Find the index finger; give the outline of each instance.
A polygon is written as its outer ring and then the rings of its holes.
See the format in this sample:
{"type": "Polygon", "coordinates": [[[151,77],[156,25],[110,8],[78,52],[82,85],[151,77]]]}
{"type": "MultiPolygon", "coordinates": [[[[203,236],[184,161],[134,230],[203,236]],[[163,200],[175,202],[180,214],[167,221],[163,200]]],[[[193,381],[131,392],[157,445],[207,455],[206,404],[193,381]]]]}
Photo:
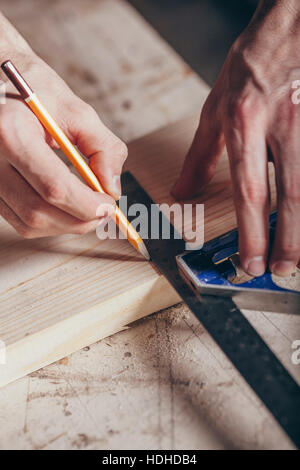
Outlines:
{"type": "MultiPolygon", "coordinates": [[[[107,214],[112,212],[114,207],[114,201],[110,196],[98,193],[94,191],[85,184],[79,180],[61,160],[43,139],[39,132],[29,132],[21,127],[19,127],[13,138],[14,145],[7,146],[9,151],[8,158],[10,162],[19,172],[41,196],[47,202],[84,221],[94,220],[101,215],[101,206],[105,206],[102,212],[107,214]]],[[[6,141],[9,137],[10,136],[6,136],[6,141]]]]}

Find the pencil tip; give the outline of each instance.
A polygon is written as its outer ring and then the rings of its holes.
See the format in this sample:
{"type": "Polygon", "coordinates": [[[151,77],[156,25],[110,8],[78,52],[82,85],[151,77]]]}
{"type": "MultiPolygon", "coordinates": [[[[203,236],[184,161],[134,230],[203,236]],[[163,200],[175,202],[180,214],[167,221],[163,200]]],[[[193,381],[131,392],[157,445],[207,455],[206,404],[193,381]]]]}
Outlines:
{"type": "Polygon", "coordinates": [[[139,251],[143,256],[146,260],[150,261],[150,259],[151,259],[148,251],[144,243],[145,242],[140,242],[138,245],[138,249],[139,251]]]}

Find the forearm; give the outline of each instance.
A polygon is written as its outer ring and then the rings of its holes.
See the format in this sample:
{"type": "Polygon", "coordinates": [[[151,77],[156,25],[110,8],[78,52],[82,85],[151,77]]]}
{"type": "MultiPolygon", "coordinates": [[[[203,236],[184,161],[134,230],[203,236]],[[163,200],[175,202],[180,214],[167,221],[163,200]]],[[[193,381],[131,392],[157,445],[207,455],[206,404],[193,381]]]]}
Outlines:
{"type": "MultiPolygon", "coordinates": [[[[0,63],[8,59],[12,60],[20,70],[24,71],[27,65],[30,61],[34,54],[28,43],[25,40],[12,25],[4,16],[0,11],[0,63]]],[[[6,82],[7,77],[0,71],[0,79],[6,82]]]]}

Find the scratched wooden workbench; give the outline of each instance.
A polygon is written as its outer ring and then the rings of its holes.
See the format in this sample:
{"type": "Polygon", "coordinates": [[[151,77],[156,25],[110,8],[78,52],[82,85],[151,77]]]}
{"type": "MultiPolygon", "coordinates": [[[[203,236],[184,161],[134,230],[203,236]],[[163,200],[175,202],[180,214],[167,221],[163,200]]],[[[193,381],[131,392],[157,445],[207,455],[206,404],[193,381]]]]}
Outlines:
{"type": "MultiPolygon", "coordinates": [[[[45,449],[81,449],[196,448],[205,449],[250,448],[255,449],[294,448],[288,439],[203,328],[182,304],[139,321],[126,330],[89,347],[13,383],[0,390],[0,448],[45,449]]],[[[42,57],[61,74],[77,94],[94,106],[108,125],[126,141],[132,140],[180,118],[200,108],[208,90],[206,86],[128,4],[125,0],[81,0],[49,2],[45,0],[2,0],[1,7],[4,12],[42,57]]],[[[300,338],[299,318],[259,312],[244,312],[296,379],[300,382],[300,366],[291,364],[292,342],[300,338]]]]}

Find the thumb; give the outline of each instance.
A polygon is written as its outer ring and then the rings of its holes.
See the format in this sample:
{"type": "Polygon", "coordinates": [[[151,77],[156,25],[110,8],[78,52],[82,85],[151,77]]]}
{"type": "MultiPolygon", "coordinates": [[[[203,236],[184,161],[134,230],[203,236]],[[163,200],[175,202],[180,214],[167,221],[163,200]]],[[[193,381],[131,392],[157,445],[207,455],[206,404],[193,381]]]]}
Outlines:
{"type": "Polygon", "coordinates": [[[172,195],[179,200],[191,199],[197,195],[204,185],[208,183],[214,174],[216,166],[225,144],[220,118],[214,104],[215,102],[212,90],[204,106],[201,114],[200,123],[189,151],[187,155],[179,178],[172,190],[172,195]]]}

